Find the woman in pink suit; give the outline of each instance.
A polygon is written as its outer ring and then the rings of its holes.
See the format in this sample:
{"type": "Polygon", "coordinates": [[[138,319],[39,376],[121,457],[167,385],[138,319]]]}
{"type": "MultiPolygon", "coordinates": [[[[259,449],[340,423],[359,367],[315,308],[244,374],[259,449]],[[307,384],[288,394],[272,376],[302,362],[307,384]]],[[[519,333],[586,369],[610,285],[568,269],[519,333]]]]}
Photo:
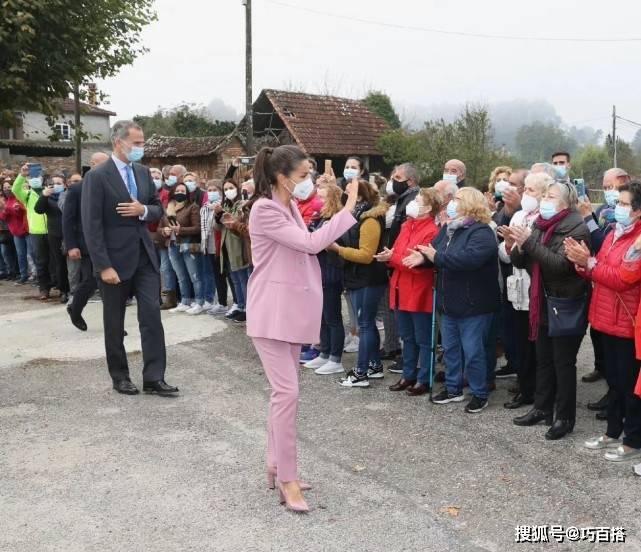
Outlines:
{"type": "Polygon", "coordinates": [[[298,374],[301,343],[319,343],[322,308],[322,287],[320,267],[316,255],[331,244],[357,222],[351,213],[355,206],[358,192],[357,182],[348,185],[345,208],[318,231],[309,233],[294,200],[306,200],[314,189],[309,173],[309,163],[305,154],[296,146],[281,146],[276,148],[263,148],[257,156],[254,169],[255,192],[249,220],[249,228],[254,269],[248,284],[247,315],[247,333],[252,339],[272,389],[268,418],[267,468],[270,487],[274,488],[274,478],[277,478],[281,502],[292,510],[306,513],[309,509],[301,491],[297,469],[296,420],[299,393],[298,374]]]}

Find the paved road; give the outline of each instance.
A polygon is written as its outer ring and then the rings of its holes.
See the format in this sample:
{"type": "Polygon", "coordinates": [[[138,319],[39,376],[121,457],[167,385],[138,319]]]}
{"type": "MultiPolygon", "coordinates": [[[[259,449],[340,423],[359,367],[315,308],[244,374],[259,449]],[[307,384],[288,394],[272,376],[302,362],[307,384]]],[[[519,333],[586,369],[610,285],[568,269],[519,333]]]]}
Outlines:
{"type": "MultiPolygon", "coordinates": [[[[639,481],[631,473],[630,465],[613,465],[579,446],[584,439],[604,429],[585,408],[586,402],[599,398],[604,384],[579,384],[579,418],[573,438],[551,444],[543,439],[544,427],[518,428],[510,423],[511,414],[502,408],[510,382],[500,382],[489,409],[478,415],[466,415],[461,404],[434,407],[426,398],[406,398],[385,389],[397,377],[390,374],[367,390],[338,389],[335,377],[320,377],[303,370],[299,425],[301,472],[316,487],[307,495],[313,510],[307,517],[290,514],[278,505],[275,493],[264,489],[262,474],[268,389],[260,367],[242,329],[204,316],[166,315],[169,367],[167,379],[182,389],[180,398],[128,397],[111,392],[101,347],[100,305],[90,305],[90,331],[85,335],[68,326],[62,306],[21,298],[35,292],[1,283],[0,288],[2,351],[0,358],[0,550],[14,552],[199,551],[384,551],[641,550],[639,481]],[[629,534],[625,545],[564,544],[520,545],[514,542],[515,527],[519,525],[624,526],[629,534]]],[[[140,366],[134,310],[126,315],[133,380],[140,383],[140,366]]],[[[591,358],[587,339],[580,358],[580,372],[589,371],[591,358]]]]}

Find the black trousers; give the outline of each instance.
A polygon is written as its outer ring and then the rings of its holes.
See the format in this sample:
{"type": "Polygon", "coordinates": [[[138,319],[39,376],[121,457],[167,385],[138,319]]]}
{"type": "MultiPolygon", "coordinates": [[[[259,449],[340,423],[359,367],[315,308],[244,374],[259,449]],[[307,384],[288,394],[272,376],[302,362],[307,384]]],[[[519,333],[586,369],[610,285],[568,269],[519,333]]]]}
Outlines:
{"type": "Polygon", "coordinates": [[[595,358],[594,366],[594,370],[604,374],[606,369],[605,356],[605,351],[603,343],[601,339],[602,333],[595,329],[590,326],[590,335],[594,351],[594,360],[595,358]]]}
{"type": "Polygon", "coordinates": [[[52,286],[49,268],[50,259],[48,238],[47,234],[31,234],[30,238],[32,245],[33,253],[35,257],[36,271],[36,275],[40,292],[49,292],[52,286]]]}
{"type": "Polygon", "coordinates": [[[69,293],[70,288],[68,279],[68,275],[66,259],[63,252],[62,237],[53,236],[48,233],[49,250],[53,268],[53,272],[55,275],[57,286],[61,293],[69,293]]]}
{"type": "Polygon", "coordinates": [[[555,412],[555,419],[575,420],[576,412],[576,376],[577,372],[576,363],[577,355],[584,336],[549,337],[547,333],[549,329],[545,326],[541,326],[536,344],[537,354],[537,362],[535,407],[546,412],[555,412]]]}
{"type": "Polygon", "coordinates": [[[164,331],[161,318],[158,292],[160,285],[160,275],[154,268],[141,240],[138,266],[132,278],[115,285],[106,284],[100,280],[100,287],[102,298],[106,356],[110,376],[115,381],[129,378],[129,370],[124,343],[124,324],[127,299],[133,294],[137,301],[137,314],[141,337],[143,361],[143,381],[156,381],[164,379],[166,364],[166,353],[164,331]]]}
{"type": "Polygon", "coordinates": [[[519,391],[524,398],[529,399],[533,399],[536,391],[536,374],[537,368],[536,347],[535,343],[529,340],[529,311],[520,311],[514,310],[514,316],[515,330],[519,361],[516,367],[518,380],[519,391]]]}
{"type": "Polygon", "coordinates": [[[76,289],[71,302],[71,306],[72,316],[77,317],[81,315],[88,301],[92,296],[96,290],[98,285],[97,280],[93,272],[93,266],[90,258],[87,254],[81,258],[80,262],[79,277],[79,283],[76,289]]]}
{"type": "Polygon", "coordinates": [[[215,255],[210,255],[213,267],[214,280],[216,286],[217,298],[219,305],[227,306],[228,289],[231,288],[233,303],[237,303],[235,288],[232,281],[229,273],[226,269],[224,273],[221,273],[221,256],[215,255]]]}
{"type": "Polygon", "coordinates": [[[608,353],[605,357],[605,368],[610,388],[608,396],[607,420],[607,427],[606,436],[613,438],[619,438],[623,432],[623,443],[628,446],[637,449],[641,448],[641,399],[633,393],[639,373],[641,362],[636,359],[634,340],[612,336],[601,332],[600,337],[608,353]]]}

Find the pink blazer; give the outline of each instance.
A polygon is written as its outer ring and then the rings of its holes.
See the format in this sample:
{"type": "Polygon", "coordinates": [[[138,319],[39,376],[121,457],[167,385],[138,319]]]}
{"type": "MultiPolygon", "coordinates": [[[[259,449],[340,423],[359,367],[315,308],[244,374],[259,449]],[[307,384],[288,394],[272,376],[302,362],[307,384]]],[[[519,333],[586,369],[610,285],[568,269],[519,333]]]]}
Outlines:
{"type": "Polygon", "coordinates": [[[247,335],[298,344],[315,343],[319,341],[323,299],[321,272],[316,255],[336,240],[357,222],[350,212],[343,210],[317,231],[312,233],[307,230],[296,204],[292,201],[288,209],[277,200],[261,198],[252,207],[249,219],[249,230],[251,241],[253,269],[248,285],[247,310],[247,335]]]}

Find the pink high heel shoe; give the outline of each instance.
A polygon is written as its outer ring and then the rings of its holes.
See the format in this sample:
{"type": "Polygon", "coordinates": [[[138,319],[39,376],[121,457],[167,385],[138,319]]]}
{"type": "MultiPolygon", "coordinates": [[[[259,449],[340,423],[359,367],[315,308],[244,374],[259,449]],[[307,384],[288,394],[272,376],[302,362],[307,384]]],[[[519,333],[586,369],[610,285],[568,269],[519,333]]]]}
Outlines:
{"type": "MultiPolygon", "coordinates": [[[[269,490],[274,490],[276,487],[276,481],[277,471],[275,467],[267,467],[267,486],[269,490]]],[[[312,486],[308,483],[300,480],[298,481],[301,491],[307,491],[312,489],[312,486]]]]}
{"type": "Polygon", "coordinates": [[[282,482],[278,481],[279,497],[280,503],[286,505],[287,509],[294,512],[299,513],[308,513],[310,508],[302,496],[299,500],[294,500],[287,495],[283,487],[282,482]]]}

